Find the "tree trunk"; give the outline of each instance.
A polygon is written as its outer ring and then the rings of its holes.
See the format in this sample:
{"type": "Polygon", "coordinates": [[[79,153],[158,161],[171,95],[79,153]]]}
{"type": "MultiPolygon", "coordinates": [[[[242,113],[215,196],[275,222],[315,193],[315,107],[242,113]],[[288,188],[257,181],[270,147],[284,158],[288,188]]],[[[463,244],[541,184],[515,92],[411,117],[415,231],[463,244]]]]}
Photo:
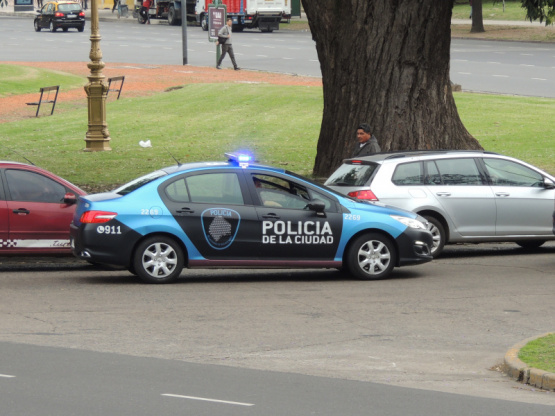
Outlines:
{"type": "Polygon", "coordinates": [[[450,24],[453,0],[302,0],[316,46],[322,73],[324,101],[323,116],[314,169],[314,175],[325,178],[352,152],[356,143],[356,129],[360,123],[368,121],[383,151],[418,149],[481,149],[480,145],[467,131],[459,118],[452,94],[449,72],[450,48],[450,24]]]}
{"type": "Polygon", "coordinates": [[[485,32],[483,24],[483,15],[482,0],[473,0],[472,5],[472,20],[471,33],[481,33],[485,32]]]}

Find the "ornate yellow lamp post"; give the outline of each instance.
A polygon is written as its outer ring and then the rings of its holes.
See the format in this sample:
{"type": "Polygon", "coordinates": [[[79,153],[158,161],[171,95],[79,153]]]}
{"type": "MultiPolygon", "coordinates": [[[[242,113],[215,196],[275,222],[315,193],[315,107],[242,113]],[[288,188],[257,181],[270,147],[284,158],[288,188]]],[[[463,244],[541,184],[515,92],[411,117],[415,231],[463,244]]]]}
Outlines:
{"type": "Polygon", "coordinates": [[[85,140],[86,144],[85,151],[100,151],[111,150],[110,145],[110,138],[106,120],[106,101],[108,89],[108,84],[104,81],[105,77],[101,72],[105,65],[102,61],[102,53],[100,49],[99,21],[98,16],[97,0],[92,0],[91,5],[91,48],[89,56],[91,62],[87,65],[91,72],[88,78],[89,82],[84,88],[87,94],[88,106],[88,129],[85,140]]]}

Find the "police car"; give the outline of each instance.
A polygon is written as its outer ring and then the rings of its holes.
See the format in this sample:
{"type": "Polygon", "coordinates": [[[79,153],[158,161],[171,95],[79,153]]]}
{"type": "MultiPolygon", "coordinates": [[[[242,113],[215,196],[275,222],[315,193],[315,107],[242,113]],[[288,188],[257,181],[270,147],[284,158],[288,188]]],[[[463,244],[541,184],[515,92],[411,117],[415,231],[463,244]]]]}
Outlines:
{"type": "Polygon", "coordinates": [[[226,154],[228,161],[180,164],[150,173],[108,193],[88,195],[80,198],[70,230],[73,255],[90,262],[125,268],[147,283],[166,283],[176,280],[184,268],[344,268],[357,278],[367,280],[386,278],[394,267],[427,262],[431,260],[432,235],[426,228],[425,220],[414,213],[375,203],[354,200],[288,171],[252,163],[252,156],[247,154],[226,154]]]}

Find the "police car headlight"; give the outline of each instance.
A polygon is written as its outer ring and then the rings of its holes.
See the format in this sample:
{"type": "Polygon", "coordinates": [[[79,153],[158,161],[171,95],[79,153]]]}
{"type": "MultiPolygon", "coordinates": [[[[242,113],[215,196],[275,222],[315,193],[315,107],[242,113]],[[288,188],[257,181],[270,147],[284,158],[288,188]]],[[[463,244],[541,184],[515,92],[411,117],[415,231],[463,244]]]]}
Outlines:
{"type": "Polygon", "coordinates": [[[426,226],[420,221],[416,219],[402,216],[391,215],[390,217],[400,222],[406,226],[411,228],[420,229],[426,229],[426,226]]]}

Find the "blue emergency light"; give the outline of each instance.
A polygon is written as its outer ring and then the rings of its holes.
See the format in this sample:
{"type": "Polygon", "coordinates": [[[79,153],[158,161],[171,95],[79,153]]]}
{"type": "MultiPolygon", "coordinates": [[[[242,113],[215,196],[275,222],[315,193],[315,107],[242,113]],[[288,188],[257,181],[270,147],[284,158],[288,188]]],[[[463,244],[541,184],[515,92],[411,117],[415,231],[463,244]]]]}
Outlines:
{"type": "Polygon", "coordinates": [[[227,160],[233,163],[237,163],[240,167],[244,168],[248,167],[250,162],[253,160],[253,156],[251,154],[245,153],[225,153],[225,156],[229,159],[227,160]]]}

